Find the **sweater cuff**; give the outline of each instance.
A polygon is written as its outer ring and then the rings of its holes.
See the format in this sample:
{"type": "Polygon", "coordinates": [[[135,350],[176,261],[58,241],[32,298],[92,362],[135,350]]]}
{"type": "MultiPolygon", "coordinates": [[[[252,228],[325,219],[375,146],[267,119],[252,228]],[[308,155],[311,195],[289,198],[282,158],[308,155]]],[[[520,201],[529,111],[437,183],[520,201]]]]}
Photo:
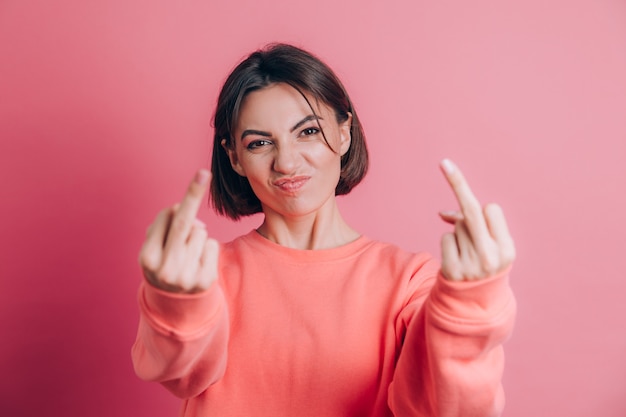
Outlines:
{"type": "Polygon", "coordinates": [[[491,324],[508,319],[515,309],[515,301],[509,285],[509,274],[511,266],[491,277],[474,281],[451,281],[447,279],[439,272],[436,282],[431,292],[430,299],[431,311],[439,320],[444,322],[470,325],[491,324]]]}
{"type": "Polygon", "coordinates": [[[168,333],[172,332],[190,335],[200,330],[211,323],[222,308],[223,298],[219,285],[215,282],[206,290],[198,293],[188,294],[173,293],[156,288],[144,280],[139,288],[139,303],[143,314],[150,321],[154,327],[163,332],[168,333]]]}

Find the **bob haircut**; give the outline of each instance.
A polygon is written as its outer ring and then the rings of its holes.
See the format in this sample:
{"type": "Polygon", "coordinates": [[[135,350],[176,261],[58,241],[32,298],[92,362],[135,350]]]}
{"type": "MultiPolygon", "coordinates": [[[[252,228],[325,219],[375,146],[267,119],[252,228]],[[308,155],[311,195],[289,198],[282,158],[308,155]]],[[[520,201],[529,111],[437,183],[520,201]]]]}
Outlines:
{"type": "MultiPolygon", "coordinates": [[[[306,100],[315,115],[315,112],[305,93],[333,109],[338,123],[345,122],[352,113],[350,149],[342,156],[340,178],[335,190],[335,195],[348,194],[364,177],[368,168],[368,154],[363,129],[352,103],[343,85],[331,69],[318,58],[299,48],[285,44],[272,44],[252,53],[235,68],[226,80],[219,96],[214,116],[214,126],[215,130],[212,155],[210,198],[213,206],[218,213],[236,220],[262,211],[261,203],[253,191],[247,179],[234,171],[227,153],[221,143],[224,139],[226,147],[232,149],[235,145],[233,131],[237,125],[239,114],[243,101],[250,92],[262,89],[276,83],[285,83],[297,90],[306,100]]],[[[322,129],[322,134],[326,143],[330,147],[322,129]]]]}

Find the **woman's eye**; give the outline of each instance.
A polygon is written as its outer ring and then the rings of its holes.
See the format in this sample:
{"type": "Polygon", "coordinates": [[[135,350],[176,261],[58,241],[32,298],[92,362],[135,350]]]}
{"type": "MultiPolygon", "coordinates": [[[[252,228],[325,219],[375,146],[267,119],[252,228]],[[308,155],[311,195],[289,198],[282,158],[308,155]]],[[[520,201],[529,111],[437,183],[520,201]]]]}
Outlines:
{"type": "Polygon", "coordinates": [[[267,140],[258,140],[250,142],[247,146],[247,149],[254,150],[252,149],[257,149],[264,146],[271,144],[271,142],[267,140]]]}
{"type": "Polygon", "coordinates": [[[302,135],[307,136],[313,135],[319,133],[319,129],[312,127],[304,129],[301,133],[302,135]]]}

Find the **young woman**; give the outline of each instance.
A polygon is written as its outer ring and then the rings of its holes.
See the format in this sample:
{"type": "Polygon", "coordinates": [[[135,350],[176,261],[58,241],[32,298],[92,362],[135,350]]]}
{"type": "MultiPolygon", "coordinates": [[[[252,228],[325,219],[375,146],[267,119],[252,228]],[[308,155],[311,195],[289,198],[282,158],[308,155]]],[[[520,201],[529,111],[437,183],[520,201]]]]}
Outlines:
{"type": "Polygon", "coordinates": [[[278,44],[254,53],[237,66],[223,86],[216,109],[212,173],[200,169],[180,204],[162,211],[150,227],[139,257],[145,278],[139,290],[140,323],[132,354],[136,373],[145,380],[157,381],[184,400],[181,416],[493,416],[502,411],[503,342],[512,330],[516,304],[506,278],[516,252],[501,210],[496,204],[481,207],[457,166],[445,159],[441,168],[459,202],[460,210],[440,213],[444,221],[454,224],[454,232],[442,236],[442,265],[425,253],[411,254],[392,245],[371,240],[352,228],[340,215],[335,195],[346,194],[365,177],[368,159],[363,131],[355,110],[343,86],[330,69],[316,57],[293,46],[278,44]],[[259,228],[226,244],[217,243],[195,215],[210,184],[211,202],[219,213],[235,219],[262,211],[265,218],[259,228]]]}

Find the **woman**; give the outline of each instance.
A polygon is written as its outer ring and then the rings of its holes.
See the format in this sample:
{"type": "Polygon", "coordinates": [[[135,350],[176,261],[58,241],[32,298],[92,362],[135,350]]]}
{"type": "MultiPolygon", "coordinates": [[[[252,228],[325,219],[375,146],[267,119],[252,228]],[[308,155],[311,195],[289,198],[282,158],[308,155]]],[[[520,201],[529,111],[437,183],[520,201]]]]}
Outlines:
{"type": "Polygon", "coordinates": [[[146,279],[139,291],[141,313],[138,336],[132,352],[136,373],[143,379],[157,381],[184,400],[182,416],[496,416],[504,406],[501,382],[503,363],[502,344],[512,330],[515,303],[506,278],[515,254],[502,211],[495,205],[480,206],[458,168],[445,159],[441,167],[460,204],[460,211],[440,213],[444,221],[454,224],[454,232],[442,236],[442,266],[425,253],[415,254],[363,237],[341,217],[335,195],[348,194],[367,172],[367,152],[360,122],[345,89],[331,70],[316,57],[293,46],[278,44],[252,54],[235,68],[223,86],[216,108],[212,174],[200,169],[181,203],[160,213],[150,228],[139,258],[146,279]],[[196,214],[209,183],[212,203],[218,212],[234,219],[262,211],[265,217],[259,228],[226,244],[218,244],[196,214]]]}

